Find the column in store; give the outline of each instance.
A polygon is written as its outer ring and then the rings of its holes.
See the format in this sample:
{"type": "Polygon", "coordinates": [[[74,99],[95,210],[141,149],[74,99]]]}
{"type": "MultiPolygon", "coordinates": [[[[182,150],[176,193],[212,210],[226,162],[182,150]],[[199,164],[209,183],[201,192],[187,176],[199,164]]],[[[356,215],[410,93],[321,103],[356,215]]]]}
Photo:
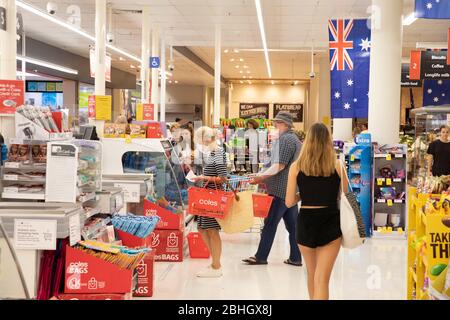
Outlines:
{"type": "Polygon", "coordinates": [[[381,0],[372,0],[373,9],[375,13],[372,31],[369,102],[369,131],[372,135],[372,140],[382,144],[389,143],[398,143],[399,137],[400,114],[401,72],[402,42],[402,23],[403,1],[381,0]]]}
{"type": "Polygon", "coordinates": [[[143,8],[142,19],[142,35],[141,60],[141,97],[142,103],[149,103],[150,79],[150,48],[151,35],[150,22],[150,8],[147,6],[143,8]]]}
{"type": "Polygon", "coordinates": [[[330,71],[329,62],[329,58],[326,54],[324,57],[320,58],[319,63],[320,63],[319,86],[320,90],[319,91],[319,100],[318,121],[324,123],[330,128],[331,122],[331,96],[330,98],[331,86],[330,71]]]}
{"type": "Polygon", "coordinates": [[[221,83],[221,26],[216,24],[215,41],[215,75],[214,96],[214,100],[213,121],[213,125],[218,126],[220,123],[220,101],[221,101],[220,97],[221,83]]]}
{"type": "MultiPolygon", "coordinates": [[[[106,38],[106,14],[107,10],[106,5],[106,1],[100,0],[96,0],[95,5],[96,10],[95,23],[95,35],[96,39],[95,46],[95,95],[104,96],[106,91],[105,84],[105,76],[106,44],[105,42],[106,38]]],[[[101,137],[103,136],[104,125],[105,121],[103,120],[94,120],[94,122],[98,136],[101,137]]]]}
{"type": "MultiPolygon", "coordinates": [[[[154,118],[157,122],[158,121],[159,105],[159,69],[155,68],[152,68],[151,93],[151,102],[154,106],[154,118]]],[[[154,29],[152,32],[152,57],[158,57],[159,55],[159,39],[160,35],[158,29],[154,29]]]]}
{"type": "Polygon", "coordinates": [[[160,106],[160,121],[165,123],[166,119],[166,78],[167,80],[166,71],[166,49],[165,36],[163,35],[161,39],[161,85],[160,106]]]}
{"type": "MultiPolygon", "coordinates": [[[[16,36],[16,18],[17,12],[15,0],[4,0],[0,2],[0,7],[4,8],[6,12],[6,30],[0,30],[0,79],[7,80],[16,80],[16,53],[17,49],[16,36]]],[[[15,127],[14,116],[0,116],[0,131],[7,142],[10,138],[14,137],[15,127]]]]}

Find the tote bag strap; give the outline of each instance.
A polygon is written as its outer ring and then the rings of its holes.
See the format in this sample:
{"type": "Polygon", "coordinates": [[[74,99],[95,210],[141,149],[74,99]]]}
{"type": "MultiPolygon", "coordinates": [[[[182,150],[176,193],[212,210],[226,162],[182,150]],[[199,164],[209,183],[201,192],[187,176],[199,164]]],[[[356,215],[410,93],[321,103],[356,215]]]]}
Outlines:
{"type": "MultiPolygon", "coordinates": [[[[345,163],[341,158],[340,160],[340,164],[341,182],[341,191],[343,194],[344,186],[344,175],[348,177],[346,168],[345,163]]],[[[353,190],[349,182],[348,187],[349,191],[352,192],[353,192],[353,190]]]]}

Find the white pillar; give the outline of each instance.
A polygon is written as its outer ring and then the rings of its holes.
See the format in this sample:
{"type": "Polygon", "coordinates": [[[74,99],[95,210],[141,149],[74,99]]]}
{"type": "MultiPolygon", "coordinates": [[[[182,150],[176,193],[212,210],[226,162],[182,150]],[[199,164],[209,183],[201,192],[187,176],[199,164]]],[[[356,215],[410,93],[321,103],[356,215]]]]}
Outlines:
{"type": "Polygon", "coordinates": [[[330,69],[329,62],[329,58],[330,57],[326,56],[319,59],[320,67],[319,74],[319,100],[318,121],[320,122],[328,121],[327,125],[330,129],[331,121],[331,95],[330,97],[331,88],[330,69]]]}
{"type": "Polygon", "coordinates": [[[142,21],[142,41],[141,54],[141,99],[142,103],[149,103],[150,79],[150,64],[149,64],[151,44],[150,14],[150,8],[146,6],[143,8],[142,21]]]}
{"type": "Polygon", "coordinates": [[[220,104],[221,98],[220,100],[221,80],[221,29],[220,25],[216,25],[215,36],[215,74],[214,97],[214,102],[213,121],[213,125],[220,125],[220,104]]]}
{"type": "Polygon", "coordinates": [[[161,85],[160,106],[160,121],[165,123],[166,119],[166,49],[165,36],[163,35],[161,39],[161,85]]]}
{"type": "Polygon", "coordinates": [[[339,118],[337,119],[333,119],[333,140],[337,140],[346,141],[352,140],[352,129],[353,119],[351,118],[339,118]]]}
{"type": "Polygon", "coordinates": [[[0,30],[0,79],[12,80],[16,80],[16,53],[17,49],[16,28],[16,19],[17,11],[15,3],[15,0],[0,0],[0,5],[6,9],[6,31],[0,30]]]}
{"type": "MultiPolygon", "coordinates": [[[[0,79],[7,80],[16,80],[16,53],[17,49],[16,36],[16,17],[17,11],[15,3],[15,0],[0,0],[0,6],[4,7],[6,11],[6,31],[0,30],[0,79]]],[[[13,138],[15,135],[15,124],[14,115],[6,115],[4,116],[0,116],[0,131],[5,139],[5,142],[9,144],[9,138],[13,138]]]]}
{"type": "Polygon", "coordinates": [[[402,23],[403,1],[381,0],[372,0],[372,4],[380,23],[376,23],[376,27],[372,29],[370,78],[369,101],[369,132],[373,135],[371,140],[382,144],[391,143],[398,143],[399,139],[400,111],[400,100],[401,88],[399,84],[401,80],[402,36],[402,23]]]}
{"type": "Polygon", "coordinates": [[[105,73],[106,45],[105,40],[106,42],[106,1],[102,0],[96,0],[95,5],[96,10],[95,23],[95,35],[96,39],[95,46],[95,95],[105,95],[105,73]]]}
{"type": "MultiPolygon", "coordinates": [[[[159,71],[156,67],[150,70],[152,70],[151,90],[151,103],[154,104],[154,117],[155,121],[159,121],[158,115],[159,109],[159,81],[158,79],[159,75],[159,71]]],[[[152,33],[152,57],[156,57],[159,56],[159,30],[155,29],[154,29],[152,33]]]]}

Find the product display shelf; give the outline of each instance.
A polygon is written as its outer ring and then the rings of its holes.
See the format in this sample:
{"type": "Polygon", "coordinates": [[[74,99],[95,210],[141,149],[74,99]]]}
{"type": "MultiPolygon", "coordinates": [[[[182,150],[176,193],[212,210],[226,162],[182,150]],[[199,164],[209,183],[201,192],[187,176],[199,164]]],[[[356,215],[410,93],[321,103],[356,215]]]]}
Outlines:
{"type": "Polygon", "coordinates": [[[397,144],[399,145],[386,145],[382,146],[381,151],[375,150],[373,172],[373,232],[374,236],[384,238],[394,238],[405,239],[408,235],[406,226],[408,218],[407,212],[406,189],[407,173],[406,175],[407,161],[406,157],[407,149],[406,145],[397,144]],[[392,150],[387,152],[384,150],[392,150]]]}
{"type": "MultiPolygon", "coordinates": [[[[430,246],[430,235],[435,235],[443,231],[447,232],[440,222],[447,216],[436,214],[426,215],[423,211],[427,202],[430,198],[439,199],[442,195],[422,194],[417,194],[417,189],[411,186],[408,191],[408,231],[408,235],[407,278],[407,300],[449,300],[449,297],[434,288],[434,282],[437,281],[431,270],[438,264],[443,262],[448,264],[449,261],[445,259],[445,255],[436,254],[430,246]]],[[[443,242],[435,244],[436,248],[447,245],[448,243],[443,242]]],[[[446,278],[450,277],[447,273],[446,278]]]]}

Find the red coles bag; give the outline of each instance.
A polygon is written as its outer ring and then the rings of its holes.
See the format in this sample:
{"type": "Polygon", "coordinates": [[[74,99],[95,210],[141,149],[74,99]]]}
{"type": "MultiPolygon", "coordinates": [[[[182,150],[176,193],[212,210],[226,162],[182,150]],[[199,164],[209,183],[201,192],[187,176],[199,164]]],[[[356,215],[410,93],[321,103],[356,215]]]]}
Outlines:
{"type": "Polygon", "coordinates": [[[209,189],[205,188],[206,186],[202,188],[194,187],[190,187],[188,191],[188,199],[189,197],[188,205],[189,207],[188,212],[193,215],[204,216],[214,218],[223,219],[228,212],[233,202],[234,196],[235,198],[235,193],[231,191],[226,191],[209,189]]]}

